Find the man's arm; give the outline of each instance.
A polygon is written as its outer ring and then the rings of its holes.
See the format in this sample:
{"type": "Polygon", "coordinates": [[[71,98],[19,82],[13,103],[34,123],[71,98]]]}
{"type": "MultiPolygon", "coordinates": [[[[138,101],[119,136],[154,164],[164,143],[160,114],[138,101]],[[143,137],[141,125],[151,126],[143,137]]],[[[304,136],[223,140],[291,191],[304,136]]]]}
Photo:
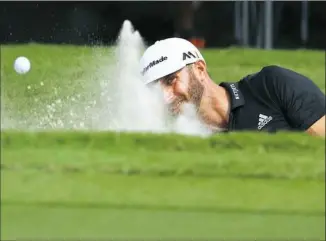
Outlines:
{"type": "Polygon", "coordinates": [[[294,128],[304,131],[311,135],[325,136],[325,95],[312,80],[300,74],[288,69],[275,66],[270,66],[265,68],[266,75],[266,79],[270,88],[272,88],[285,116],[294,128]]]}
{"type": "Polygon", "coordinates": [[[317,121],[310,127],[307,129],[307,133],[311,135],[325,137],[325,115],[317,121]]]}

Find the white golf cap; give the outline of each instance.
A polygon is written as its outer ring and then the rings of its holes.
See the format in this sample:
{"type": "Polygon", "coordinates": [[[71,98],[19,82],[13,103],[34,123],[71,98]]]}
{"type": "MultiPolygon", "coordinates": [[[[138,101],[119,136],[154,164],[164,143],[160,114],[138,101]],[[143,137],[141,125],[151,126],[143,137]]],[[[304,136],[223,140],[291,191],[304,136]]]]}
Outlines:
{"type": "Polygon", "coordinates": [[[142,74],[146,85],[165,76],[177,71],[181,69],[187,65],[195,62],[199,60],[205,61],[199,50],[190,42],[184,39],[180,38],[170,38],[158,41],[146,49],[140,61],[141,74],[142,74]]]}

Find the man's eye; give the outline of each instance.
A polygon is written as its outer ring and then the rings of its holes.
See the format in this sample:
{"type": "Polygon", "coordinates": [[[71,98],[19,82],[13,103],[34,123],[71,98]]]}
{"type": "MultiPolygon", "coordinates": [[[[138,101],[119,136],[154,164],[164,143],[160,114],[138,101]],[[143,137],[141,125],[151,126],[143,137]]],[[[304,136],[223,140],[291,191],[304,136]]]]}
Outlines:
{"type": "Polygon", "coordinates": [[[173,77],[168,77],[170,78],[165,79],[164,83],[167,85],[171,85],[175,79],[174,75],[173,77]]]}

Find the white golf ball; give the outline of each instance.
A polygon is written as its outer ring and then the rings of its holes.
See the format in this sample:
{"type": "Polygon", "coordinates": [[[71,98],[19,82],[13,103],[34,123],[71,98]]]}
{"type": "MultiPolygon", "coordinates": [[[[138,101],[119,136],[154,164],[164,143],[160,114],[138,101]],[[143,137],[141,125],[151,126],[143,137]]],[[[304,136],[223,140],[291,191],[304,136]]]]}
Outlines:
{"type": "Polygon", "coordinates": [[[28,58],[27,58],[23,56],[21,56],[16,59],[14,63],[14,67],[15,71],[19,74],[23,74],[27,73],[30,69],[31,68],[31,64],[28,58]]]}

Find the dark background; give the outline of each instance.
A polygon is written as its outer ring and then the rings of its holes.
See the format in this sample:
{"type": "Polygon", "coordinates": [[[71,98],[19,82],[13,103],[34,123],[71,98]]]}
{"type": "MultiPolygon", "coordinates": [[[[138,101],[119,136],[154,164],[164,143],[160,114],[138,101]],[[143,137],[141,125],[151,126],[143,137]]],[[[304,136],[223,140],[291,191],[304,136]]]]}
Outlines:
{"type": "MultiPolygon", "coordinates": [[[[124,19],[129,19],[149,44],[158,39],[173,36],[175,32],[175,22],[178,17],[180,7],[182,7],[182,2],[127,2],[121,1],[119,2],[0,2],[0,40],[1,44],[10,43],[39,42],[48,43],[91,44],[100,42],[106,44],[111,44],[115,41],[124,19]]],[[[288,1],[286,2],[275,2],[274,14],[278,14],[274,21],[274,48],[298,48],[303,47],[317,49],[324,49],[326,41],[326,3],[321,1],[309,1],[309,40],[303,44],[300,39],[300,28],[301,2],[288,1]]],[[[237,44],[234,35],[234,2],[203,2],[196,13],[195,24],[197,33],[206,39],[206,47],[225,47],[237,44]]]]}

